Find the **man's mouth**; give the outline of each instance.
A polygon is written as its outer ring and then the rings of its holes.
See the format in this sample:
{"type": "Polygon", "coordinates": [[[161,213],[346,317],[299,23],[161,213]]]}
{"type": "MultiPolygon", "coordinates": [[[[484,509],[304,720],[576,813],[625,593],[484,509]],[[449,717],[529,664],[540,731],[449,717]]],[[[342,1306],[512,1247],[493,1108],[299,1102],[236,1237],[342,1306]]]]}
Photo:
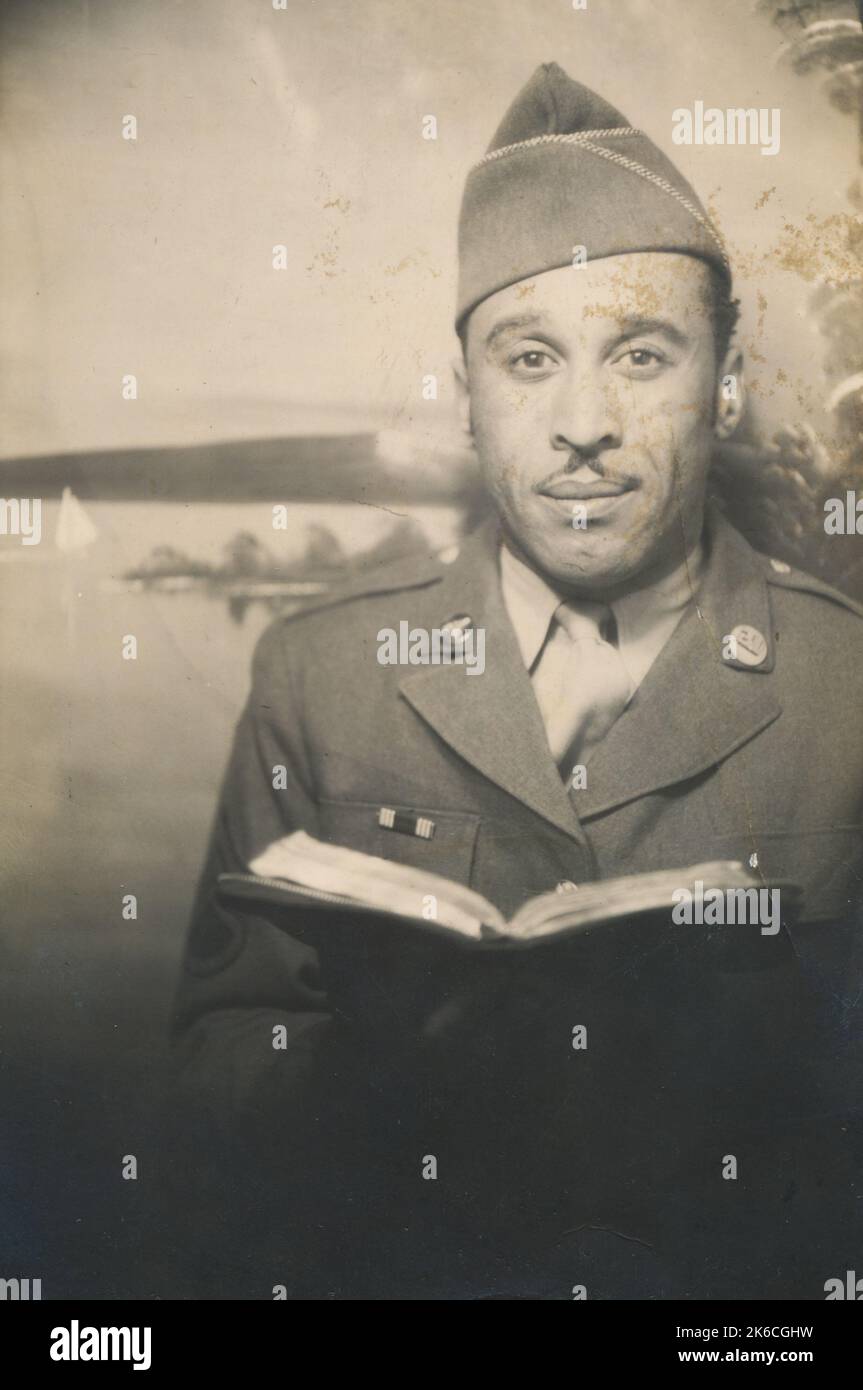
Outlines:
{"type": "Polygon", "coordinates": [[[544,484],[537,489],[542,495],[561,501],[586,501],[591,499],[617,497],[630,490],[631,484],[600,478],[589,481],[568,477],[544,484]]]}

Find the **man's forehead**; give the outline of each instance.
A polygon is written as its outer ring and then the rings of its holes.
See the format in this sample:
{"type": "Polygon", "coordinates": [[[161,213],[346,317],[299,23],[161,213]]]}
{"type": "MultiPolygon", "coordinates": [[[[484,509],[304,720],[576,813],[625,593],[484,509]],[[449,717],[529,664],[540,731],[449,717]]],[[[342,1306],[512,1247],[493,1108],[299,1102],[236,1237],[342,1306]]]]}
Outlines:
{"type": "Polygon", "coordinates": [[[701,318],[709,307],[710,268],[691,256],[657,253],[632,253],[550,270],[497,291],[479,305],[471,316],[484,338],[496,339],[509,332],[529,332],[532,328],[579,325],[583,330],[591,325],[624,327],[637,323],[660,327],[669,322],[681,324],[694,317],[701,318]]]}

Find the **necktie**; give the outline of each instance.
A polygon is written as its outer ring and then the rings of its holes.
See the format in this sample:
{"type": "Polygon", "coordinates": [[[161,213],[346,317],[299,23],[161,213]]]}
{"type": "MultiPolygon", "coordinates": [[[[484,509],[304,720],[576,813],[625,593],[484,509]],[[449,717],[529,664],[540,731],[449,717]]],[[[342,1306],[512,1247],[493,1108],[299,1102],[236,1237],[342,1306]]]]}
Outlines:
{"type": "Polygon", "coordinates": [[[564,777],[569,780],[573,765],[584,764],[594,748],[605,736],[624,709],[633,692],[633,685],[617,648],[603,637],[603,628],[613,616],[606,605],[588,602],[564,602],[555,610],[550,631],[533,676],[534,689],[545,726],[550,750],[564,777]]]}

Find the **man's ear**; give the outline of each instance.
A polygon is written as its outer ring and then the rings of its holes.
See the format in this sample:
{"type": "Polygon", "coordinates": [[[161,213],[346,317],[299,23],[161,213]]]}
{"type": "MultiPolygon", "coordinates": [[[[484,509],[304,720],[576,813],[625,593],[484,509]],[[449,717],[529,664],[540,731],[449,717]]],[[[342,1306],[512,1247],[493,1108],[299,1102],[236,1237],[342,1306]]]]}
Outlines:
{"type": "Polygon", "coordinates": [[[470,403],[469,386],[466,365],[462,353],[452,359],[452,367],[460,425],[464,434],[468,437],[472,436],[470,413],[470,403]]]}
{"type": "Polygon", "coordinates": [[[715,418],[714,428],[718,439],[725,440],[731,436],[742,418],[745,405],[745,390],[743,374],[743,356],[738,348],[731,347],[727,351],[717,380],[715,418]]]}

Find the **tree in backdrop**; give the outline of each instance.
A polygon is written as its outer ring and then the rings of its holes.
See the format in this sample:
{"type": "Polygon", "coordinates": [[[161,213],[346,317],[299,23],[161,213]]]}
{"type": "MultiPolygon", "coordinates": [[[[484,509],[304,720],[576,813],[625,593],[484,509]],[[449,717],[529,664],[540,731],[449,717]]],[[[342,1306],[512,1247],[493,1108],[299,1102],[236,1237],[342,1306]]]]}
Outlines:
{"type": "MultiPolygon", "coordinates": [[[[763,548],[825,576],[856,597],[863,600],[863,557],[852,536],[834,538],[831,545],[821,543],[825,501],[850,490],[863,499],[863,181],[858,173],[848,189],[849,213],[842,221],[842,238],[828,273],[823,274],[808,303],[824,342],[825,407],[834,421],[829,453],[807,424],[790,423],[776,435],[764,469],[754,470],[748,449],[726,451],[718,486],[738,524],[763,548]],[[750,483],[756,470],[763,496],[752,511],[750,483]]],[[[822,96],[838,110],[856,120],[863,163],[863,33],[861,0],[754,0],[754,9],[770,20],[782,37],[775,58],[800,75],[823,73],[822,96]]]]}

